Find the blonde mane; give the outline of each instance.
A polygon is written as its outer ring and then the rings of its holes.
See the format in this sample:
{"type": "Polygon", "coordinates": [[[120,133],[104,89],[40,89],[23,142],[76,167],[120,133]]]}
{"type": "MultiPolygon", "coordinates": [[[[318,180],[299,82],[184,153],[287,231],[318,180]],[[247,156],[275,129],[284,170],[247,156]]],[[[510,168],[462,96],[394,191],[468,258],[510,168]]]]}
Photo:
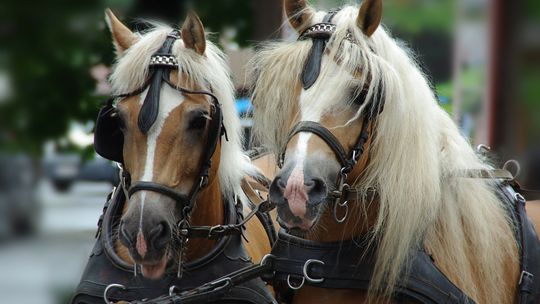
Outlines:
{"type": "MultiPolygon", "coordinates": [[[[242,147],[241,125],[235,107],[234,90],[228,66],[225,61],[224,55],[220,49],[208,40],[206,44],[206,51],[204,56],[200,56],[192,50],[185,48],[182,40],[178,39],[173,46],[172,52],[177,58],[181,73],[188,75],[190,87],[198,86],[213,93],[219,100],[222,106],[224,124],[227,131],[228,141],[222,140],[220,167],[218,171],[222,192],[225,198],[238,197],[242,199],[246,198],[240,187],[240,180],[247,174],[252,174],[255,170],[242,147]]],[[[154,28],[145,33],[139,33],[140,40],[128,50],[117,62],[110,78],[114,94],[120,94],[133,91],[143,86],[149,77],[149,65],[151,56],[161,47],[167,36],[173,29],[164,25],[154,24],[154,28]]],[[[161,99],[162,103],[168,101],[161,99]]]]}
{"type": "MultiPolygon", "coordinates": [[[[368,98],[380,90],[385,97],[384,108],[376,123],[376,135],[370,149],[370,163],[365,173],[357,179],[355,187],[359,189],[377,188],[379,196],[379,209],[377,221],[372,231],[379,248],[371,291],[389,294],[394,290],[396,280],[409,264],[408,252],[423,245],[434,258],[439,268],[458,286],[478,303],[513,303],[519,262],[511,224],[494,190],[495,184],[489,180],[466,178],[459,174],[468,169],[487,169],[491,166],[477,156],[447,113],[440,108],[426,78],[407,49],[394,40],[381,25],[369,40],[356,25],[358,7],[349,6],[342,9],[333,19],[338,28],[329,42],[330,49],[324,58],[334,58],[340,65],[324,63],[318,80],[311,90],[328,93],[332,98],[307,106],[318,107],[322,111],[334,111],[337,105],[353,101],[349,87],[369,87],[368,98]],[[357,69],[362,72],[362,79],[353,79],[352,74],[357,69]],[[345,39],[349,31],[354,42],[345,39]],[[508,283],[509,272],[514,280],[508,283]],[[390,284],[383,286],[383,280],[390,284]]],[[[302,105],[298,104],[301,71],[312,45],[309,39],[304,41],[273,43],[264,46],[252,62],[254,78],[253,98],[255,107],[254,127],[257,138],[275,152],[280,151],[286,141],[290,122],[302,105]]],[[[370,106],[366,104],[359,109],[355,119],[360,119],[370,106]]],[[[326,13],[318,12],[311,23],[320,22],[326,13]]]]}

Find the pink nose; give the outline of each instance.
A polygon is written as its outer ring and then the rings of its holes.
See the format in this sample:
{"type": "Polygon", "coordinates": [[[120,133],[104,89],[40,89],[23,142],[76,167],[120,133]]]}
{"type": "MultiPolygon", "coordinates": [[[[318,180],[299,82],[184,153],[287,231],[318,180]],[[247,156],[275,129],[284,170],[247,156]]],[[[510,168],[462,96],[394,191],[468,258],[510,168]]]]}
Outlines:
{"type": "Polygon", "coordinates": [[[284,192],[284,196],[287,200],[292,214],[298,217],[303,217],[306,213],[306,207],[308,199],[308,195],[305,188],[304,181],[304,175],[302,167],[298,167],[293,170],[288,180],[286,188],[284,192]]]}

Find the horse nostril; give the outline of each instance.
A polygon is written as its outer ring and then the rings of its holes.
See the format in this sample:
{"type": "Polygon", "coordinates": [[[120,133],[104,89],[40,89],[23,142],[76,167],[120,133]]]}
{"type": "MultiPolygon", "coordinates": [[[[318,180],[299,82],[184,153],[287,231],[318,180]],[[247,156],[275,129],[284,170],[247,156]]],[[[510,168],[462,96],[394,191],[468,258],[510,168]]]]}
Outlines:
{"type": "Polygon", "coordinates": [[[278,205],[282,205],[282,204],[286,203],[286,201],[284,197],[284,193],[286,186],[285,182],[283,180],[280,176],[277,176],[271,184],[270,186],[269,193],[269,197],[272,202],[278,205]]]}
{"type": "Polygon", "coordinates": [[[276,181],[276,185],[281,191],[285,190],[286,186],[286,185],[282,178],[280,177],[276,177],[275,183],[276,181]]]}
{"type": "Polygon", "coordinates": [[[327,188],[325,183],[322,179],[318,178],[314,178],[304,184],[307,195],[308,193],[310,203],[317,204],[319,204],[323,202],[326,197],[327,193],[327,188]]]}
{"type": "Polygon", "coordinates": [[[150,230],[148,235],[149,237],[150,242],[157,248],[162,248],[166,246],[169,242],[171,237],[171,230],[166,222],[163,221],[150,230]]]}

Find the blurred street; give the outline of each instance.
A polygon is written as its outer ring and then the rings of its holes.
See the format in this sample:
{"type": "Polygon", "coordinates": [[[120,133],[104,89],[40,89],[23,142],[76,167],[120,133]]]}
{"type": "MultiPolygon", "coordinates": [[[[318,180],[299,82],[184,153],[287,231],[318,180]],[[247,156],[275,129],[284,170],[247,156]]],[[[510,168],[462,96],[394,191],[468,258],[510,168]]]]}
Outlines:
{"type": "Polygon", "coordinates": [[[89,253],[93,245],[96,226],[105,198],[111,188],[110,184],[104,183],[78,183],[67,193],[57,193],[48,181],[40,181],[37,191],[37,196],[41,201],[41,219],[37,233],[27,238],[14,240],[5,240],[0,245],[0,293],[2,297],[0,303],[41,304],[53,304],[66,303],[80,278],[89,253]]]}

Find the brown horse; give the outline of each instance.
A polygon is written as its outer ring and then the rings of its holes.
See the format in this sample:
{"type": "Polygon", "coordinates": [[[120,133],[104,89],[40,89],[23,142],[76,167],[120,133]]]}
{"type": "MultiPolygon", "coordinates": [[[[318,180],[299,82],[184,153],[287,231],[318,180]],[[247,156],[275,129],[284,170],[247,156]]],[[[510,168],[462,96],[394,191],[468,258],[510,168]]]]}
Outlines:
{"type": "MultiPolygon", "coordinates": [[[[469,146],[450,117],[438,105],[428,82],[407,50],[393,39],[380,24],[382,13],[382,0],[365,0],[360,7],[348,6],[336,12],[316,11],[303,0],[284,0],[284,6],[291,25],[301,34],[297,42],[272,43],[260,50],[253,62],[254,76],[255,131],[260,140],[280,156],[282,167],[271,185],[270,198],[277,206],[280,224],[291,233],[316,242],[339,242],[367,236],[371,248],[376,248],[374,272],[368,292],[343,289],[324,289],[306,285],[295,293],[294,303],[362,303],[369,300],[373,303],[388,302],[404,269],[410,264],[409,251],[420,246],[433,257],[436,265],[444,275],[476,303],[515,303],[520,272],[520,264],[512,222],[508,219],[501,199],[497,195],[497,181],[470,174],[471,170],[491,172],[491,166],[469,146]],[[344,185],[350,185],[350,192],[357,195],[349,202],[333,198],[330,194],[341,191],[344,185]]],[[[539,203],[529,203],[531,216],[540,228],[539,203]]]]}
{"type": "MultiPolygon", "coordinates": [[[[181,228],[187,231],[193,227],[212,227],[227,224],[226,214],[243,205],[245,215],[248,211],[249,202],[241,186],[242,179],[260,172],[241,149],[240,124],[235,110],[233,88],[222,52],[213,44],[207,40],[201,20],[191,12],[179,32],[160,24],[147,33],[134,33],[119,21],[111,11],[107,9],[106,17],[117,53],[117,62],[111,77],[113,90],[122,97],[112,110],[112,116],[118,117],[124,144],[115,156],[123,163],[125,189],[127,197],[118,227],[115,251],[122,260],[140,271],[146,279],[161,279],[171,267],[181,275],[181,266],[209,254],[220,240],[203,237],[183,239],[181,228]],[[162,70],[165,65],[173,68],[162,70]]],[[[254,219],[246,223],[243,245],[252,261],[257,263],[270,249],[270,243],[261,222],[254,219]]]]}

